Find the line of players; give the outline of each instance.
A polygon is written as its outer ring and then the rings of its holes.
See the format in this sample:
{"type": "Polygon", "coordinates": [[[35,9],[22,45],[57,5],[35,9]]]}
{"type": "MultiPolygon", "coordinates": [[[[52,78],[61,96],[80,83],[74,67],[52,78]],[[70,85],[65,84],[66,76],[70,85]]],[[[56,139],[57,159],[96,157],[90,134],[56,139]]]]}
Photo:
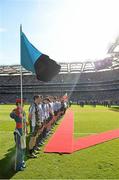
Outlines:
{"type": "MultiPolygon", "coordinates": [[[[68,106],[68,103],[67,98],[65,99],[62,97],[56,97],[48,96],[44,98],[43,97],[42,95],[35,95],[33,98],[33,102],[30,106],[29,109],[28,122],[26,122],[26,114],[21,106],[21,99],[17,99],[16,102],[16,108],[12,110],[11,114],[10,112],[10,117],[15,120],[16,124],[16,129],[15,127],[14,135],[16,147],[15,167],[15,171],[19,171],[24,170],[25,166],[26,167],[24,159],[25,159],[25,153],[27,148],[28,152],[28,156],[31,158],[37,158],[37,154],[39,153],[40,147],[44,142],[44,141],[48,136],[51,132],[52,127],[56,124],[60,117],[65,114],[65,112],[68,106]],[[28,143],[28,147],[26,147],[26,137],[28,133],[27,127],[28,123],[30,126],[30,134],[28,143]]],[[[24,105],[24,100],[22,100],[22,104],[24,105]]]]}
{"type": "Polygon", "coordinates": [[[59,116],[64,114],[66,110],[67,106],[67,103],[62,99],[63,98],[59,99],[56,97],[47,97],[43,99],[43,97],[38,95],[36,96],[34,96],[34,103],[30,106],[29,111],[30,130],[31,136],[30,135],[29,147],[29,156],[35,158],[33,157],[37,157],[36,153],[39,148],[39,146],[43,144],[43,140],[50,134],[52,126],[55,122],[56,125],[56,120],[59,116]]]}

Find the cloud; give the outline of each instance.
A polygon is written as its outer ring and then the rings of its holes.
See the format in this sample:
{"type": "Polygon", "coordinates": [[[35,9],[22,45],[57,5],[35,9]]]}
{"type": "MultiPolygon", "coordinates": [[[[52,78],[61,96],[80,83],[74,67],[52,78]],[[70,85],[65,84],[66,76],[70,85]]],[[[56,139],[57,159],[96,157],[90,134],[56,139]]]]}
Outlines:
{"type": "Polygon", "coordinates": [[[0,27],[0,32],[6,32],[8,30],[5,28],[0,27]]]}

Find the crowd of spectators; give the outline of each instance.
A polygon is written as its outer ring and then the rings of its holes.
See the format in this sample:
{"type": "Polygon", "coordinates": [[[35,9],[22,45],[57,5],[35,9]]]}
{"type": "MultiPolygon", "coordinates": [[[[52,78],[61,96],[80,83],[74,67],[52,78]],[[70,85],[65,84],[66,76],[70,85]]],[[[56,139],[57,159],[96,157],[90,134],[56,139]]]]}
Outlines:
{"type": "MultiPolygon", "coordinates": [[[[84,100],[94,100],[98,101],[103,100],[112,100],[114,101],[119,100],[119,80],[118,73],[119,75],[119,70],[113,70],[111,71],[96,72],[84,73],[73,73],[59,74],[55,77],[51,81],[46,83],[38,81],[35,76],[36,75],[23,75],[23,92],[24,98],[25,98],[30,102],[31,97],[35,94],[40,93],[44,95],[48,94],[55,95],[62,95],[66,92],[70,95],[70,99],[74,100],[72,101],[77,101],[77,99],[84,100]]],[[[20,96],[20,76],[16,75],[14,75],[9,76],[0,76],[0,103],[13,103],[15,98],[20,96]]]]}

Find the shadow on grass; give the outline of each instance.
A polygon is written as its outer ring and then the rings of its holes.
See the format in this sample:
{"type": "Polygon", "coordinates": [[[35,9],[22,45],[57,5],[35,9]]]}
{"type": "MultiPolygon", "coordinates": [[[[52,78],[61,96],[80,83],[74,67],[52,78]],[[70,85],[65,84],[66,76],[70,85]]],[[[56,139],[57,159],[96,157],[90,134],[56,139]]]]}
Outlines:
{"type": "Polygon", "coordinates": [[[14,167],[15,152],[15,147],[14,147],[10,149],[8,149],[8,150],[6,154],[5,154],[3,159],[0,160],[0,179],[9,179],[15,174],[14,167]]]}
{"type": "MultiPolygon", "coordinates": [[[[15,146],[7,150],[6,154],[4,154],[4,158],[0,160],[0,179],[11,179],[17,172],[16,173],[14,169],[15,155],[15,150],[16,152],[15,146]]],[[[25,160],[26,162],[29,158],[27,155],[29,154],[26,152],[25,160]]]]}
{"type": "Polygon", "coordinates": [[[117,112],[119,112],[119,106],[113,106],[115,107],[110,107],[109,110],[117,112]]]}

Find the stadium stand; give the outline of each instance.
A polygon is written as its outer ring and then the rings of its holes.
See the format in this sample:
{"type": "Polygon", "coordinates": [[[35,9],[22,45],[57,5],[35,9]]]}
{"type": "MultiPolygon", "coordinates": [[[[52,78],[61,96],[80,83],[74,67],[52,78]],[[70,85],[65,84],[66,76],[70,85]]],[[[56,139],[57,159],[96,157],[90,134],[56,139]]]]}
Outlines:
{"type": "MultiPolygon", "coordinates": [[[[35,94],[49,95],[63,95],[67,92],[69,96],[72,101],[80,101],[84,100],[87,101],[91,101],[95,100],[98,101],[107,100],[114,101],[118,102],[119,100],[119,68],[118,70],[119,64],[117,59],[113,61],[112,67],[98,71],[94,68],[94,64],[92,62],[78,63],[61,63],[61,72],[56,76],[52,80],[52,81],[46,83],[38,81],[35,76],[36,75],[32,74],[24,69],[23,70],[23,95],[25,99],[29,102],[35,94]]],[[[19,69],[20,69],[19,65],[16,65],[12,66],[1,66],[0,69],[0,103],[14,103],[16,98],[16,97],[20,97],[20,74],[19,69]]]]}

